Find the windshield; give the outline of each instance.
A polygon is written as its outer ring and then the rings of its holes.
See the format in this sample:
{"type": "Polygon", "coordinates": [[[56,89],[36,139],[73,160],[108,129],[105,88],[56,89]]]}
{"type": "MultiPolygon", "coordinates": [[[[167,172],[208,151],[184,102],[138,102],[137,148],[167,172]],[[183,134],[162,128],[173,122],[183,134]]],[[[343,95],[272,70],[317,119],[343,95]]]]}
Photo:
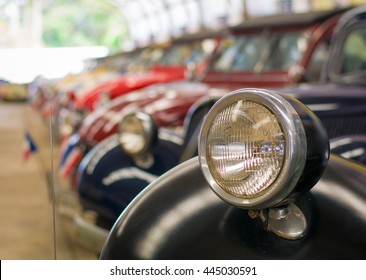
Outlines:
{"type": "Polygon", "coordinates": [[[281,70],[285,71],[289,69],[293,65],[300,60],[302,55],[305,50],[307,43],[304,32],[291,32],[287,33],[278,33],[272,34],[270,46],[271,46],[271,51],[268,60],[264,64],[264,70],[281,70]]]}
{"type": "Polygon", "coordinates": [[[366,70],[366,28],[360,28],[352,31],[347,35],[344,45],[342,56],[343,56],[343,60],[341,68],[341,74],[356,74],[366,70]]]}
{"type": "Polygon", "coordinates": [[[194,42],[188,42],[184,44],[180,44],[174,45],[169,49],[168,49],[159,62],[159,64],[164,65],[178,65],[185,66],[189,63],[194,63],[196,64],[202,62],[209,54],[213,50],[205,46],[211,41],[214,41],[214,39],[207,39],[202,41],[194,42]]]}
{"type": "Polygon", "coordinates": [[[261,33],[249,35],[236,36],[223,41],[223,50],[213,65],[213,69],[220,72],[235,71],[252,71],[254,72],[275,70],[286,71],[294,64],[300,60],[301,56],[305,49],[307,44],[306,36],[304,31],[299,31],[295,32],[287,32],[261,33]]]}
{"type": "Polygon", "coordinates": [[[263,52],[264,43],[261,36],[257,35],[244,35],[246,36],[234,37],[230,38],[223,41],[221,54],[214,63],[213,68],[215,71],[219,71],[226,72],[231,70],[235,71],[244,70],[253,70],[255,65],[258,61],[262,52],[263,52]]]}
{"type": "Polygon", "coordinates": [[[159,47],[153,47],[151,48],[147,48],[137,53],[136,54],[131,61],[131,62],[128,67],[129,72],[135,72],[144,71],[149,68],[154,64],[161,59],[163,53],[163,49],[159,47]]]}

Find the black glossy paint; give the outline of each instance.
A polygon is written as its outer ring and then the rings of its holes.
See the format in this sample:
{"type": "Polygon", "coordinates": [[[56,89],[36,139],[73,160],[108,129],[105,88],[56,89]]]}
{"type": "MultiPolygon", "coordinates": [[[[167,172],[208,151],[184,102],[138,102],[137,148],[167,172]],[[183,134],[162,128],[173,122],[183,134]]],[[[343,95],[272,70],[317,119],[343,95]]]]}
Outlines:
{"type": "Polygon", "coordinates": [[[154,162],[149,168],[142,168],[136,165],[134,161],[131,157],[124,153],[119,144],[117,135],[113,135],[94,147],[83,160],[80,165],[79,169],[80,179],[79,177],[78,188],[79,200],[84,210],[90,210],[95,211],[98,215],[97,219],[100,226],[110,229],[120,214],[136,195],[142,191],[149,183],[167,170],[177,165],[179,157],[180,151],[179,147],[172,142],[165,141],[160,139],[153,150],[154,162]]]}
{"type": "Polygon", "coordinates": [[[366,259],[366,168],[362,166],[332,155],[324,175],[314,188],[297,203],[306,215],[310,227],[305,237],[296,241],[288,241],[264,230],[260,220],[249,218],[247,211],[236,208],[222,201],[213,193],[201,174],[197,158],[189,160],[162,176],[142,192],[125,211],[114,226],[101,256],[102,259],[366,259]]]}

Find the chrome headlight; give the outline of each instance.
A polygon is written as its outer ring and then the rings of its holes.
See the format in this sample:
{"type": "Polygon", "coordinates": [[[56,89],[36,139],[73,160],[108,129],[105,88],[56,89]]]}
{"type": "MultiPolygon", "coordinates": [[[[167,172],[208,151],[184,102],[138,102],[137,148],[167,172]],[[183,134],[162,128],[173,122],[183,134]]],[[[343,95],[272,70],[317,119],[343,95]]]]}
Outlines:
{"type": "Polygon", "coordinates": [[[62,110],[61,110],[60,116],[61,120],[61,125],[60,127],[61,135],[71,135],[71,134],[75,133],[80,126],[83,120],[87,115],[90,112],[86,110],[76,110],[70,111],[66,109],[62,110]]]}
{"type": "Polygon", "coordinates": [[[145,154],[149,151],[152,146],[156,141],[157,135],[157,128],[154,121],[150,115],[140,111],[136,111],[127,114],[124,116],[119,125],[119,141],[122,148],[126,153],[132,156],[141,155],[145,154]]]}
{"type": "Polygon", "coordinates": [[[272,91],[256,89],[241,89],[223,97],[213,106],[207,115],[200,131],[199,158],[203,174],[216,194],[224,200],[239,207],[261,209],[276,206],[289,200],[291,194],[297,191],[311,188],[315,181],[323,171],[329,154],[329,142],[324,129],[322,125],[316,117],[305,105],[290,97],[284,97],[272,91]],[[311,178],[305,178],[307,166],[313,166],[311,178]]]}

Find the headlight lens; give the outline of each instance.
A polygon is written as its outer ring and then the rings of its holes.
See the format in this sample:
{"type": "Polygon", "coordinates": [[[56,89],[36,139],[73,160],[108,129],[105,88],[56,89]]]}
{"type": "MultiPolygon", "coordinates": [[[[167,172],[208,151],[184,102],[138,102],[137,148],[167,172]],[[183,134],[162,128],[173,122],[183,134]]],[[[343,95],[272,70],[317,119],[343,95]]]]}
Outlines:
{"type": "Polygon", "coordinates": [[[122,148],[127,154],[132,155],[139,155],[143,154],[147,152],[154,142],[156,138],[156,127],[154,122],[150,115],[143,112],[137,111],[139,112],[133,112],[126,115],[124,117],[120,123],[119,130],[119,138],[120,144],[122,148]]]}
{"type": "Polygon", "coordinates": [[[215,118],[208,132],[207,139],[207,156],[209,168],[214,179],[222,189],[229,193],[241,198],[250,198],[258,196],[262,192],[274,181],[280,172],[283,164],[285,153],[285,139],[282,129],[276,116],[263,105],[254,102],[241,100],[219,112],[215,118]]]}
{"type": "Polygon", "coordinates": [[[306,140],[304,128],[299,117],[294,109],[287,100],[279,95],[269,91],[253,89],[235,91],[219,100],[208,113],[201,130],[199,148],[199,157],[204,175],[215,192],[223,199],[235,205],[245,208],[263,208],[277,204],[283,200],[291,191],[302,173],[306,159],[306,140]]]}

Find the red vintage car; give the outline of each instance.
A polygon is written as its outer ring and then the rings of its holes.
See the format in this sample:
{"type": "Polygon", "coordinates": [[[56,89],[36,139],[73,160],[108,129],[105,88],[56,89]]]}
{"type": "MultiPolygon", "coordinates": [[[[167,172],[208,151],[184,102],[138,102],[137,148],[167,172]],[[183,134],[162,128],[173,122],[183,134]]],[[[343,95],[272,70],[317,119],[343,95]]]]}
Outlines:
{"type": "Polygon", "coordinates": [[[188,35],[178,39],[173,40],[168,47],[151,47],[147,48],[141,53],[139,59],[143,62],[135,63],[140,67],[131,67],[133,71],[123,75],[118,78],[107,81],[91,89],[92,90],[74,92],[63,107],[62,112],[59,116],[59,129],[64,137],[63,131],[74,131],[86,114],[100,107],[102,107],[112,99],[130,92],[154,84],[165,83],[190,78],[194,75],[204,72],[206,67],[208,58],[212,53],[212,45],[202,40],[212,40],[218,36],[219,32],[207,32],[199,35],[188,35]],[[144,70],[140,71],[142,65],[144,70]]]}
{"type": "Polygon", "coordinates": [[[79,136],[72,137],[61,159],[61,171],[66,175],[70,174],[75,168],[82,157],[90,148],[108,136],[117,132],[119,122],[124,114],[133,109],[142,109],[151,114],[158,126],[174,126],[181,125],[189,106],[201,97],[210,94],[218,94],[242,87],[279,87],[304,82],[320,80],[320,70],[327,57],[330,38],[334,27],[344,10],[334,10],[292,15],[285,15],[256,18],[238,26],[229,29],[229,34],[221,42],[213,56],[208,70],[199,82],[189,82],[171,83],[147,88],[141,91],[132,93],[118,99],[103,110],[90,115],[85,119],[79,131],[79,136]],[[164,104],[163,108],[155,104],[164,104]],[[177,98],[181,99],[178,106],[177,98]]]}
{"type": "Polygon", "coordinates": [[[91,111],[95,109],[102,98],[106,97],[109,99],[113,99],[125,93],[145,87],[149,85],[185,79],[187,76],[187,67],[190,63],[197,64],[204,62],[206,54],[202,48],[201,42],[194,38],[188,38],[188,36],[185,38],[174,40],[169,47],[155,48],[149,49],[149,53],[146,55],[152,58],[152,64],[149,70],[136,73],[131,73],[121,76],[120,78],[105,82],[89,91],[74,96],[75,109],[87,109],[91,111]]]}

